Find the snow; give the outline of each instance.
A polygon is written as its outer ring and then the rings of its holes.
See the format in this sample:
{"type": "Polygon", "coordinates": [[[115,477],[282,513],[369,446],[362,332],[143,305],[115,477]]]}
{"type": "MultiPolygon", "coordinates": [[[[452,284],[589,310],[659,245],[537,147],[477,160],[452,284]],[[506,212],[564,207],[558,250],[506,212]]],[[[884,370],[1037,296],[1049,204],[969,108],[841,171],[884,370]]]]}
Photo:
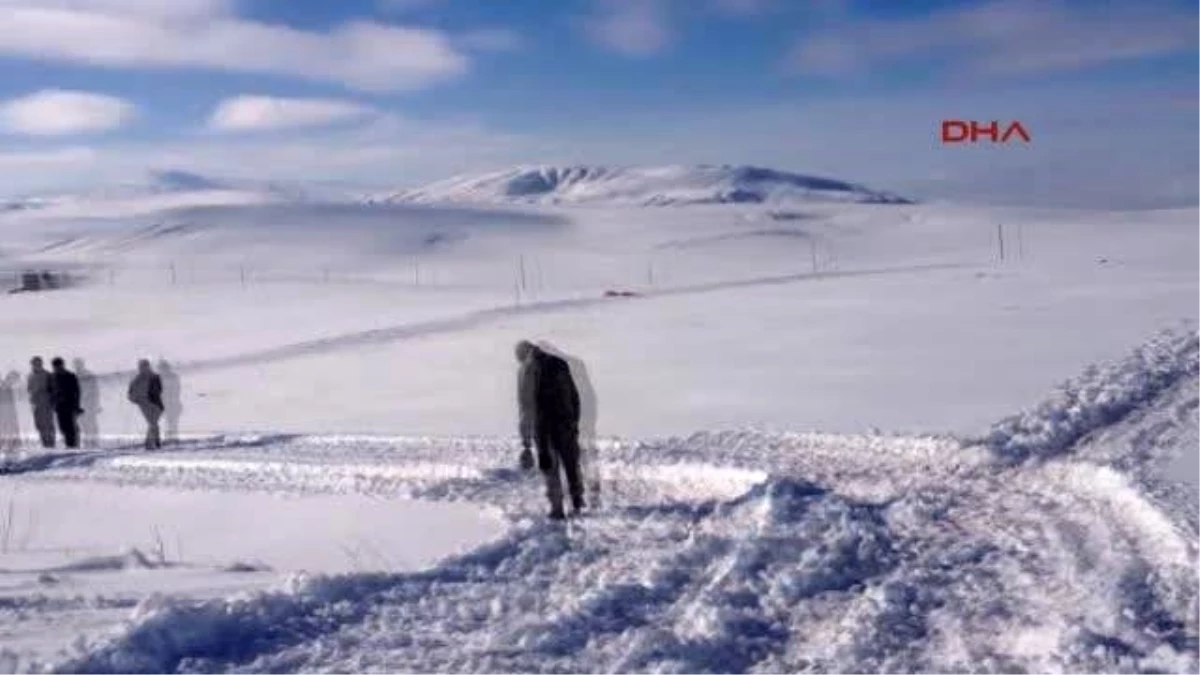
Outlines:
{"type": "Polygon", "coordinates": [[[609,167],[603,166],[521,166],[479,175],[458,176],[420,188],[396,191],[369,197],[369,203],[417,202],[422,203],[459,202],[573,204],[622,204],[666,206],[720,203],[773,203],[834,201],[874,203],[909,203],[903,198],[842,181],[750,166],[668,166],[609,167]]]}
{"type": "MultiPolygon", "coordinates": [[[[1195,668],[1196,540],[1179,531],[1119,471],[1065,454],[1050,462],[1010,465],[952,439],[749,433],[739,432],[607,447],[598,451],[611,462],[600,467],[605,508],[563,529],[538,517],[534,478],[497,472],[490,476],[425,478],[420,498],[495,503],[514,519],[508,535],[422,572],[302,577],[282,588],[231,598],[142,604],[123,631],[83,646],[53,667],[67,672],[159,672],[229,670],[655,672],[1021,670],[1050,671],[1187,671],[1195,668]],[[692,456],[712,458],[712,485],[727,485],[731,477],[720,465],[761,467],[733,495],[668,499],[633,483],[653,483],[673,475],[659,467],[686,464],[692,456]]],[[[296,463],[363,461],[370,456],[420,457],[454,450],[467,465],[511,462],[511,445],[467,439],[294,438],[220,452],[230,461],[257,465],[256,455],[288,456],[296,463]]],[[[319,480],[316,472],[291,484],[296,489],[351,489],[319,480]]],[[[141,472],[142,465],[109,465],[104,482],[141,472]]],[[[183,470],[154,477],[164,486],[200,477],[183,470]]]]}
{"type": "Polygon", "coordinates": [[[416,570],[492,539],[502,525],[495,514],[465,505],[371,498],[361,495],[290,495],[281,493],[197,491],[149,486],[130,488],[95,482],[9,483],[0,494],[4,510],[0,580],[0,605],[5,607],[0,625],[0,666],[27,669],[68,647],[61,633],[64,624],[81,634],[104,632],[119,624],[140,604],[158,602],[160,597],[207,599],[277,587],[299,572],[334,573],[367,570],[416,570]]]}
{"type": "Polygon", "coordinates": [[[0,479],[0,669],[82,672],[269,671],[713,672],[880,671],[1194,672],[1198,665],[1197,514],[1197,211],[1105,212],[786,200],[664,209],[612,205],[667,193],[672,203],[708,200],[731,174],[752,182],[776,180],[721,167],[703,184],[689,168],[648,172],[544,171],[562,205],[317,204],[231,186],[254,199],[206,201],[219,184],[176,175],[179,190],[78,200],[0,214],[0,273],[67,268],[85,281],[69,289],[1,295],[0,368],[21,371],[32,354],[82,359],[89,377],[87,446],[79,451],[34,449],[29,409],[20,385],[0,391],[0,439],[10,451],[0,479]],[[513,342],[543,340],[567,354],[587,384],[585,476],[594,510],[562,527],[545,522],[541,478],[516,469],[513,342]],[[140,450],[140,416],[123,398],[129,372],[139,357],[168,362],[179,383],[163,452],[140,450]]]}

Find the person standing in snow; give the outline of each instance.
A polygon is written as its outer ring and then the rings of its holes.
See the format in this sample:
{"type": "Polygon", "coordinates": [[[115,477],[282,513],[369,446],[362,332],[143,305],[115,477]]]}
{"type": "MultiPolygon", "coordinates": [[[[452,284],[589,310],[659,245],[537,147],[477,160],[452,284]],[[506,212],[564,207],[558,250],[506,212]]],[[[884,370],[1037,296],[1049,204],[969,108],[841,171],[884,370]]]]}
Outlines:
{"type": "Polygon", "coordinates": [[[584,507],[583,488],[580,472],[578,435],[580,415],[579,394],[566,361],[545,351],[528,341],[523,340],[516,345],[515,354],[519,363],[518,384],[519,427],[522,444],[521,466],[530,470],[534,464],[530,445],[536,446],[538,467],[543,474],[546,484],[546,493],[551,506],[550,518],[565,519],[563,504],[564,498],[560,472],[565,474],[573,512],[577,513],[584,507]]]}
{"type": "Polygon", "coordinates": [[[153,371],[148,360],[143,359],[138,362],[138,370],[137,374],[130,383],[127,394],[128,400],[138,406],[148,425],[144,446],[146,450],[162,448],[162,444],[159,423],[165,409],[162,396],[163,390],[163,385],[161,377],[153,371]]]}
{"type": "Polygon", "coordinates": [[[83,413],[81,406],[81,391],[78,379],[75,374],[65,368],[65,361],[60,357],[55,357],[52,361],[51,386],[50,388],[55,416],[66,448],[78,448],[78,416],[83,413]]]}
{"type": "Polygon", "coordinates": [[[21,374],[16,371],[11,371],[0,380],[0,459],[19,451],[21,444],[21,436],[17,405],[17,389],[21,381],[21,374]]]}
{"type": "Polygon", "coordinates": [[[35,426],[38,432],[43,448],[55,448],[56,437],[51,373],[45,370],[43,359],[35,356],[31,361],[31,371],[27,378],[27,393],[32,409],[35,426]]]}

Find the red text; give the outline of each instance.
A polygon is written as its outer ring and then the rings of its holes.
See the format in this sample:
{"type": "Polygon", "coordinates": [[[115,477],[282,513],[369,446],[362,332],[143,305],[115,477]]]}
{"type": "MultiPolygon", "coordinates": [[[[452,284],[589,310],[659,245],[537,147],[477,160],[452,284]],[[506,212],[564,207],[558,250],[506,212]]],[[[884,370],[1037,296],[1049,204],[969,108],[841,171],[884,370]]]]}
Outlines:
{"type": "Polygon", "coordinates": [[[941,124],[941,139],[943,143],[978,143],[982,138],[992,143],[1007,143],[1018,139],[1025,143],[1031,142],[1031,136],[1020,121],[1012,121],[1004,124],[994,120],[984,123],[972,120],[943,120],[941,124]]]}

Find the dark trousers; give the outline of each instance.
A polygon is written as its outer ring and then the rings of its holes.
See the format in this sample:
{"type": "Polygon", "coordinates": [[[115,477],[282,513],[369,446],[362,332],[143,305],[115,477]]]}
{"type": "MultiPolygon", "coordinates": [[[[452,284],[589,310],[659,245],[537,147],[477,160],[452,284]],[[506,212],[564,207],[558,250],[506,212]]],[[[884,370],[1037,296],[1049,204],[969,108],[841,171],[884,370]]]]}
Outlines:
{"type": "Polygon", "coordinates": [[[163,414],[163,408],[152,403],[142,403],[138,405],[147,423],[147,433],[145,438],[144,447],[147,449],[157,449],[162,447],[161,434],[159,422],[163,414]]]}
{"type": "Polygon", "coordinates": [[[54,410],[48,404],[43,406],[35,406],[33,409],[33,415],[36,428],[40,438],[41,443],[44,448],[55,448],[56,434],[54,416],[54,410]]]}
{"type": "Polygon", "coordinates": [[[547,497],[554,512],[561,512],[563,508],[563,490],[561,474],[565,474],[572,505],[576,510],[584,507],[583,488],[579,463],[580,451],[578,440],[578,432],[575,426],[570,424],[547,423],[539,424],[535,440],[538,454],[538,464],[546,481],[547,497]]]}
{"type": "Polygon", "coordinates": [[[77,410],[73,409],[56,409],[55,413],[57,418],[58,426],[67,448],[77,448],[79,440],[77,417],[77,410]]]}

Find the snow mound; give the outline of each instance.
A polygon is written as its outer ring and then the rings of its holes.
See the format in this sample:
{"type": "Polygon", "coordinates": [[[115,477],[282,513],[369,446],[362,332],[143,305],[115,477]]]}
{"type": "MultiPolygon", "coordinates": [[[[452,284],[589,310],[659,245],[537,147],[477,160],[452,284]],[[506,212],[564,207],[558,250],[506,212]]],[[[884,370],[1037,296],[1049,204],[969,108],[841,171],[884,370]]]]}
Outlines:
{"type": "Polygon", "coordinates": [[[778,621],[803,599],[847,590],[895,566],[897,561],[878,508],[846,502],[802,481],[785,479],[766,482],[732,501],[642,508],[621,514],[635,541],[655,542],[659,549],[641,578],[634,570],[610,569],[595,589],[572,599],[544,596],[539,581],[549,581],[556,594],[580,568],[588,575],[619,557],[613,541],[580,539],[577,546],[560,528],[542,523],[519,529],[503,540],[420,573],[297,577],[283,590],[197,603],[154,601],[139,606],[127,631],[55,667],[56,672],[166,672],[224,670],[232,666],[254,670],[307,669],[314,660],[296,661],[291,649],[321,651],[323,659],[341,651],[338,631],[356,626],[382,611],[404,612],[410,635],[393,634],[407,645],[407,666],[390,667],[426,669],[445,667],[453,641],[485,619],[496,620],[492,643],[523,646],[519,653],[504,649],[465,649],[458,668],[472,671],[553,670],[590,644],[607,645],[603,655],[618,672],[668,664],[702,670],[743,671],[788,634],[778,621]],[[689,636],[659,643],[644,640],[661,612],[689,636]],[[750,536],[730,538],[724,527],[749,528],[750,536]],[[446,644],[438,648],[425,639],[440,634],[446,644]],[[691,528],[697,536],[681,539],[691,528]]]}
{"type": "Polygon", "coordinates": [[[1195,377],[1200,370],[1200,340],[1194,331],[1184,332],[1168,332],[1140,347],[1124,360],[1110,365],[1089,367],[1081,376],[1063,384],[1053,396],[1032,409],[1007,417],[994,425],[983,441],[996,456],[1008,462],[1019,462],[1032,458],[1048,458],[1065,452],[1090,433],[1114,424],[1184,379],[1195,377]]]}
{"type": "Polygon", "coordinates": [[[819,202],[886,203],[911,203],[904,198],[843,181],[752,166],[720,165],[641,167],[581,166],[522,166],[480,175],[460,176],[417,189],[396,191],[368,198],[373,203],[409,202],[480,202],[487,203],[606,204],[657,206],[700,204],[819,202]]]}

